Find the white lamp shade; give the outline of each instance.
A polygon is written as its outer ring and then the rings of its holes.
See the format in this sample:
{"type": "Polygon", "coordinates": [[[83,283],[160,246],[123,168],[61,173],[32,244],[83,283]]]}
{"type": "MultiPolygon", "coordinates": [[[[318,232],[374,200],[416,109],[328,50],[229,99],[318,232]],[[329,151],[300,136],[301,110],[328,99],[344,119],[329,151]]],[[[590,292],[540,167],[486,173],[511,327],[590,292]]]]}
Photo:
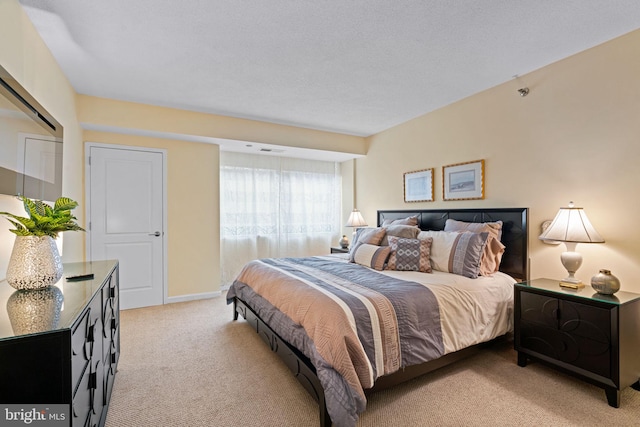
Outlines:
{"type": "Polygon", "coordinates": [[[568,208],[561,208],[550,225],[538,238],[541,240],[582,243],[603,243],[604,240],[595,229],[590,222],[583,208],[573,207],[571,203],[568,208]]]}
{"type": "Polygon", "coordinates": [[[368,226],[359,210],[355,209],[351,212],[351,213],[345,226],[350,227],[365,227],[368,226]]]}

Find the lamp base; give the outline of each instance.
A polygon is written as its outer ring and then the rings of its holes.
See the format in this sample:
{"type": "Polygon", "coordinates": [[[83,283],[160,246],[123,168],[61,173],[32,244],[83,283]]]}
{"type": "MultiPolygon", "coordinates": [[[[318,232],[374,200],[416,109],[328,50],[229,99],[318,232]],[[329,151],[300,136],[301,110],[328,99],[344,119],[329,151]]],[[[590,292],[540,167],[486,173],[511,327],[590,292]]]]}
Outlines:
{"type": "Polygon", "coordinates": [[[580,289],[584,287],[584,285],[580,279],[576,278],[574,274],[578,270],[582,263],[582,257],[580,253],[573,250],[575,247],[575,243],[570,242],[566,242],[567,248],[571,250],[561,253],[561,261],[568,273],[568,276],[563,279],[560,283],[561,288],[562,287],[573,289],[580,289]]]}
{"type": "Polygon", "coordinates": [[[584,283],[583,283],[579,281],[577,283],[573,282],[569,282],[563,280],[559,282],[559,286],[565,288],[577,290],[585,287],[584,283]]]}

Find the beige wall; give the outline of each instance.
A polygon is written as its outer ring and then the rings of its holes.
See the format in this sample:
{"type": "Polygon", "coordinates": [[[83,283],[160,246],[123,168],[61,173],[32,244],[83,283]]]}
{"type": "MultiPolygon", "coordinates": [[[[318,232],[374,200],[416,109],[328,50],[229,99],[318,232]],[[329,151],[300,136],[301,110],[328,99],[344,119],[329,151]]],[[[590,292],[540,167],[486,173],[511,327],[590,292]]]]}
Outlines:
{"type": "Polygon", "coordinates": [[[335,151],[364,153],[366,145],[364,138],[226,117],[87,96],[78,94],[77,101],[79,122],[97,129],[109,128],[111,132],[85,131],[84,136],[85,141],[132,146],[141,146],[167,149],[168,170],[168,293],[169,297],[203,294],[220,291],[219,147],[215,144],[190,142],[182,140],[143,137],[124,134],[118,132],[151,132],[175,135],[191,135],[218,138],[244,140],[282,145],[295,145],[305,148],[330,148],[335,151]],[[184,229],[195,225],[197,229],[184,229]]]}
{"type": "Polygon", "coordinates": [[[542,221],[554,218],[558,208],[572,200],[584,208],[595,227],[606,240],[606,244],[578,244],[577,249],[584,257],[584,263],[576,275],[586,282],[601,268],[608,268],[622,280],[622,290],[640,292],[640,228],[636,226],[640,203],[637,190],[640,185],[640,174],[637,170],[640,154],[640,30],[627,35],[458,102],[368,138],[367,158],[357,160],[357,204],[369,223],[374,223],[376,208],[395,209],[465,207],[530,207],[530,243],[531,277],[563,278],[567,275],[559,260],[564,245],[545,245],[537,239],[542,221]],[[443,202],[442,197],[442,165],[485,159],[486,175],[486,196],[484,200],[443,202]],[[408,204],[403,202],[403,172],[435,167],[435,202],[408,204]],[[519,97],[517,88],[527,85],[531,93],[526,97],[519,97]]]}
{"type": "MultiPolygon", "coordinates": [[[[355,186],[354,180],[355,174],[354,165],[355,167],[355,160],[351,160],[340,163],[340,170],[342,182],[342,200],[341,223],[345,224],[352,210],[358,206],[354,206],[355,198],[354,190],[355,186]]],[[[341,235],[346,235],[350,243],[351,242],[353,229],[349,227],[343,227],[341,235]]],[[[339,241],[333,243],[334,246],[339,246],[339,241]]]]}
{"type": "Polygon", "coordinates": [[[365,155],[366,145],[364,138],[360,137],[249,120],[140,104],[80,95],[78,99],[78,107],[80,122],[98,126],[110,126],[126,129],[170,133],[281,145],[312,149],[319,149],[359,155],[365,155]]]}
{"type": "MultiPolygon", "coordinates": [[[[121,134],[89,131],[84,136],[79,123],[161,132],[178,133],[343,151],[368,155],[345,167],[346,172],[355,169],[356,181],[355,203],[370,224],[374,224],[377,208],[526,206],[530,208],[530,224],[532,277],[564,277],[559,259],[561,247],[544,245],[537,240],[540,222],[551,217],[571,200],[586,208],[592,222],[607,241],[604,245],[578,245],[586,260],[577,275],[586,280],[600,268],[610,268],[622,281],[623,290],[640,292],[640,282],[635,281],[640,265],[640,233],[634,225],[640,202],[635,193],[640,177],[635,168],[639,154],[640,121],[638,117],[640,93],[640,30],[502,85],[486,91],[368,138],[365,144],[362,138],[250,121],[82,96],[77,96],[16,0],[0,0],[0,62],[65,128],[63,193],[83,202],[83,141],[156,147],[168,149],[169,185],[169,296],[185,295],[219,289],[215,263],[198,272],[198,267],[218,258],[217,147],[181,141],[127,136],[121,134]],[[476,159],[486,160],[486,200],[464,202],[442,202],[441,166],[476,159]],[[402,194],[402,173],[430,167],[436,168],[436,202],[405,205],[402,194]],[[198,243],[192,252],[183,249],[194,243],[190,235],[182,233],[184,216],[196,217],[182,210],[182,204],[196,193],[202,206],[214,213],[212,224],[200,236],[211,232],[212,242],[198,243]],[[212,184],[184,194],[186,174],[212,184]],[[522,99],[515,90],[526,84],[532,92],[522,99]]],[[[84,254],[84,233],[65,233],[64,261],[81,260],[84,254]]],[[[0,270],[4,272],[14,235],[0,226],[0,270]]],[[[15,199],[0,195],[0,210],[16,210],[15,199]]],[[[84,222],[81,208],[76,215],[84,222]]]]}
{"type": "MultiPolygon", "coordinates": [[[[77,95],[19,5],[16,0],[0,0],[0,63],[64,126],[63,195],[79,200],[81,207],[74,212],[84,226],[84,198],[83,141],[161,148],[167,149],[168,179],[168,296],[174,297],[219,291],[219,146],[172,139],[164,139],[125,135],[130,132],[162,132],[177,135],[181,134],[275,144],[359,154],[365,154],[365,138],[260,122],[77,95]],[[108,129],[114,132],[81,131],[79,123],[88,124],[94,129],[108,129]]],[[[65,233],[63,261],[76,261],[85,258],[85,233],[65,233]]],[[[8,227],[0,227],[0,279],[4,276],[14,238],[8,227]]],[[[21,205],[12,197],[0,195],[0,211],[21,212],[21,205]]]]}
{"type": "MultiPolygon", "coordinates": [[[[64,169],[63,194],[78,201],[82,200],[82,174],[80,166],[82,162],[82,131],[77,120],[74,91],[17,1],[13,0],[0,0],[0,64],[46,109],[60,122],[64,129],[64,148],[63,163],[64,169]]],[[[84,233],[65,233],[63,257],[65,262],[82,260],[84,253],[84,233]]],[[[10,224],[6,222],[0,226],[0,279],[4,278],[9,257],[15,236],[9,232],[10,224]]],[[[9,211],[18,214],[23,212],[21,204],[13,197],[0,195],[0,211],[9,211]]],[[[82,224],[84,218],[80,208],[74,212],[82,224]]]]}

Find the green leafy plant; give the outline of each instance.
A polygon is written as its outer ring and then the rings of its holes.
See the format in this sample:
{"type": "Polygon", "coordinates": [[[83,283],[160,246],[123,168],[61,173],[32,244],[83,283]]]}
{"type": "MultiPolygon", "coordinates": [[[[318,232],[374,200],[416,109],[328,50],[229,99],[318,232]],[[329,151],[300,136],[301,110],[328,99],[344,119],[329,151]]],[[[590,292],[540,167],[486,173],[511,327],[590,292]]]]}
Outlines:
{"type": "Polygon", "coordinates": [[[61,197],[56,200],[53,207],[43,201],[30,199],[25,197],[18,197],[23,202],[27,217],[18,216],[7,212],[0,212],[0,215],[4,215],[8,221],[12,223],[16,228],[9,231],[19,236],[49,236],[55,239],[61,231],[86,231],[75,222],[76,218],[71,214],[71,210],[78,206],[77,202],[69,198],[61,197]]]}

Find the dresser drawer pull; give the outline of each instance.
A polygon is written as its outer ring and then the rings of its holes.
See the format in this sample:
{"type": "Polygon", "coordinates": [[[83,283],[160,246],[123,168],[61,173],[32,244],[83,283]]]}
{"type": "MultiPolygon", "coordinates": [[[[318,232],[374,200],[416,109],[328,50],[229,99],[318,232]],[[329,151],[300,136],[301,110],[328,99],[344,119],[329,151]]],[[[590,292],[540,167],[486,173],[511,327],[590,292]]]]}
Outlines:
{"type": "Polygon", "coordinates": [[[93,355],[93,345],[95,341],[94,332],[95,328],[95,324],[89,326],[87,330],[85,343],[84,346],[84,353],[86,360],[90,360],[93,355]]]}
{"type": "Polygon", "coordinates": [[[89,374],[89,389],[96,389],[97,387],[97,372],[93,372],[89,374]]]}
{"type": "Polygon", "coordinates": [[[89,326],[87,330],[86,341],[90,343],[93,343],[95,340],[95,323],[93,323],[93,324],[89,326]]]}

